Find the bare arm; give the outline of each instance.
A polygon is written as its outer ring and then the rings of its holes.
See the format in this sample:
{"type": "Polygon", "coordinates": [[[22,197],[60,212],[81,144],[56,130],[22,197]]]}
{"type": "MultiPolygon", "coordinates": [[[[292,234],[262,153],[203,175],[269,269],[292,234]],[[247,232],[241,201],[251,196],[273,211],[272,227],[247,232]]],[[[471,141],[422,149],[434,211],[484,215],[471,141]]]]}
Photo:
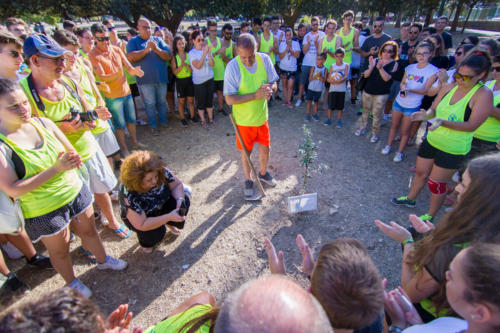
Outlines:
{"type": "Polygon", "coordinates": [[[176,210],[167,214],[155,217],[147,217],[143,211],[140,215],[136,212],[129,208],[126,215],[127,218],[134,227],[136,229],[142,231],[148,231],[156,229],[167,223],[167,222],[172,220],[173,212],[176,216],[176,210]]]}
{"type": "Polygon", "coordinates": [[[143,59],[148,53],[152,51],[149,47],[146,47],[146,48],[142,50],[129,52],[127,55],[127,59],[131,62],[137,62],[143,59]]]}
{"type": "MultiPolygon", "coordinates": [[[[240,95],[236,94],[232,95],[225,95],[227,105],[239,104],[254,100],[266,99],[266,98],[270,97],[272,93],[267,85],[262,85],[256,92],[248,94],[244,94],[240,95]]],[[[277,87],[276,81],[270,88],[275,91],[277,87]]]]}
{"type": "Polygon", "coordinates": [[[116,71],[115,73],[107,74],[105,73],[103,68],[100,63],[98,63],[96,59],[91,57],[91,62],[93,66],[93,70],[94,72],[101,81],[106,82],[111,82],[117,80],[122,74],[121,70],[116,71]]]}
{"type": "Polygon", "coordinates": [[[195,67],[197,69],[201,69],[205,60],[206,56],[207,57],[208,53],[205,48],[202,55],[202,56],[199,60],[191,59],[191,65],[195,67]]]}
{"type": "Polygon", "coordinates": [[[162,49],[160,47],[156,46],[157,47],[152,49],[155,54],[157,54],[161,59],[165,61],[169,61],[171,58],[170,52],[162,49]]]}
{"type": "Polygon", "coordinates": [[[189,72],[193,72],[192,71],[191,67],[186,64],[184,60],[183,62],[181,59],[181,64],[178,68],[177,64],[177,60],[174,58],[172,58],[171,64],[172,72],[175,74],[173,75],[178,75],[182,69],[182,68],[186,68],[189,72]]]}

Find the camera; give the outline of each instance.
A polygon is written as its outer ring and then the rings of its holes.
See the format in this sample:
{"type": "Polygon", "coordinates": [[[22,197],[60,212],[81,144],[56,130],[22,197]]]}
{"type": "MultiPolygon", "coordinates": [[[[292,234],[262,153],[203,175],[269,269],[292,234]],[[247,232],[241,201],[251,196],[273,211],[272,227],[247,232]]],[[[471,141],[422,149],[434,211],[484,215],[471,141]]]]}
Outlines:
{"type": "Polygon", "coordinates": [[[79,115],[82,122],[89,122],[94,121],[98,119],[98,115],[96,111],[92,110],[87,112],[81,112],[76,109],[72,106],[71,105],[70,111],[71,117],[67,119],[60,121],[70,122],[74,120],[77,115],[79,115]]]}

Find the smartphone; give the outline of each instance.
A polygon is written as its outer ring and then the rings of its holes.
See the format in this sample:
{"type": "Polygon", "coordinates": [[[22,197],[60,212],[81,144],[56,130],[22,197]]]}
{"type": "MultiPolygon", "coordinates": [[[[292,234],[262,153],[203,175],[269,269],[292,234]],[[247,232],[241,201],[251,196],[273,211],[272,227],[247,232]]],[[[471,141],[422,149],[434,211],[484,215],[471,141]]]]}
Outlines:
{"type": "Polygon", "coordinates": [[[183,200],[178,210],[178,215],[181,216],[186,216],[187,212],[187,208],[184,200],[183,200]]]}
{"type": "Polygon", "coordinates": [[[400,93],[401,98],[402,97],[406,97],[407,93],[407,91],[405,90],[401,90],[400,93]]]}
{"type": "Polygon", "coordinates": [[[404,295],[397,289],[396,288],[396,292],[402,301],[400,304],[402,306],[403,310],[405,313],[411,311],[413,307],[413,305],[408,298],[404,295]]]}

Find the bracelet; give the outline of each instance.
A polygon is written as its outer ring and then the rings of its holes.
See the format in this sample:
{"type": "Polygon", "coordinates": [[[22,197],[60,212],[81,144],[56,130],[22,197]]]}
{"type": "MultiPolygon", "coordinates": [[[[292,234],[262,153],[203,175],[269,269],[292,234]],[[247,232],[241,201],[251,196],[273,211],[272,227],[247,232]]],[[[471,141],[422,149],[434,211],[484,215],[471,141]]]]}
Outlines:
{"type": "Polygon", "coordinates": [[[394,325],[391,325],[388,330],[388,333],[402,333],[402,329],[394,325]]]}
{"type": "Polygon", "coordinates": [[[179,201],[184,200],[184,198],[182,197],[180,197],[175,200],[179,201]]]}
{"type": "Polygon", "coordinates": [[[414,241],[414,240],[411,236],[410,238],[403,240],[401,243],[404,245],[408,243],[413,243],[414,241]]]}

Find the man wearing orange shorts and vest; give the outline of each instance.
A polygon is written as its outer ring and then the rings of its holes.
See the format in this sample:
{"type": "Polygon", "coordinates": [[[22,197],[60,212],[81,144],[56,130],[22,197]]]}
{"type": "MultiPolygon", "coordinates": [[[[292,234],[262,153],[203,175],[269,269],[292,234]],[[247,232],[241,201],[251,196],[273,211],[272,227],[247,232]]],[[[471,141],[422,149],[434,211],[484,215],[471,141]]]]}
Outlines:
{"type": "MultiPolygon", "coordinates": [[[[267,170],[270,153],[270,138],[268,120],[268,101],[277,87],[276,83],[278,76],[271,60],[267,54],[257,52],[257,42],[251,34],[243,34],[238,37],[237,46],[238,56],[229,62],[226,68],[224,79],[224,94],[227,104],[233,106],[233,116],[247,150],[250,154],[256,142],[260,153],[259,160],[260,164],[259,175],[260,181],[270,186],[276,186],[276,182],[267,170]]],[[[243,151],[241,155],[245,177],[245,200],[258,200],[261,196],[255,190],[250,176],[251,168],[246,159],[245,154],[237,137],[237,148],[243,151]]]]}

